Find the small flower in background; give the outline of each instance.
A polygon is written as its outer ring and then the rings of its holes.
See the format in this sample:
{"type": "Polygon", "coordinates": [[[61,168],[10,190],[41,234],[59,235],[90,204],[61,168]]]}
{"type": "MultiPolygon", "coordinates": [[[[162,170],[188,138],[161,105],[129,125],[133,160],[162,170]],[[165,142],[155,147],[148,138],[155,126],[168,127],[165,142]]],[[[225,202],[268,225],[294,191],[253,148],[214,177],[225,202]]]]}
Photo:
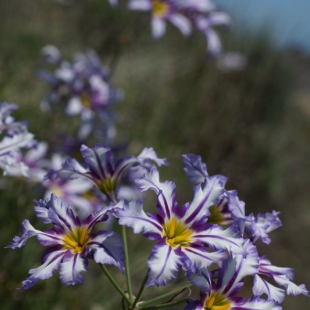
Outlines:
{"type": "MultiPolygon", "coordinates": [[[[60,198],[65,202],[70,205],[74,212],[78,215],[80,219],[84,219],[92,213],[99,210],[108,203],[106,197],[95,192],[94,185],[90,181],[84,178],[75,179],[71,180],[63,180],[54,176],[49,177],[51,178],[44,178],[42,184],[46,189],[44,196],[45,200],[52,195],[50,194],[54,194],[60,198]]],[[[64,160],[64,158],[58,154],[53,154],[50,162],[49,169],[54,170],[59,170],[64,160]]]]}
{"type": "Polygon", "coordinates": [[[166,21],[168,21],[180,30],[182,34],[186,36],[190,34],[193,28],[201,32],[205,35],[208,45],[207,52],[209,56],[216,57],[222,53],[222,46],[220,38],[213,28],[217,26],[224,26],[226,27],[231,25],[231,18],[227,13],[218,11],[216,5],[209,0],[130,0],[128,4],[129,9],[150,12],[152,16],[152,34],[155,39],[159,39],[165,34],[166,28],[166,21]]]}
{"type": "MultiPolygon", "coordinates": [[[[27,171],[27,176],[28,180],[37,182],[41,182],[44,176],[47,172],[47,168],[49,167],[49,161],[45,158],[47,150],[47,143],[43,142],[40,142],[33,148],[24,153],[20,151],[13,152],[12,155],[17,163],[26,167],[27,171]]],[[[18,177],[23,175],[19,169],[15,169],[18,167],[12,167],[7,173],[8,175],[18,177]]]]}
{"type": "Polygon", "coordinates": [[[39,77],[50,85],[50,90],[40,105],[43,111],[49,111],[55,105],[60,105],[68,116],[79,116],[81,120],[80,128],[78,134],[79,139],[85,139],[92,135],[109,145],[115,136],[115,132],[114,123],[116,116],[114,109],[114,104],[123,98],[123,93],[119,90],[113,88],[109,81],[110,77],[110,73],[108,69],[102,65],[100,60],[96,53],[90,50],[86,54],[76,53],[71,62],[63,59],[57,48],[53,46],[47,46],[42,49],[43,62],[47,65],[54,65],[54,70],[41,69],[38,73],[39,77]]]}
{"type": "Polygon", "coordinates": [[[245,56],[239,53],[235,52],[228,52],[223,54],[218,58],[217,63],[217,67],[224,72],[237,71],[241,71],[245,69],[247,64],[247,60],[245,56]]]}
{"type": "Polygon", "coordinates": [[[138,233],[142,232],[147,238],[159,241],[153,249],[148,262],[149,270],[149,279],[146,285],[155,285],[160,286],[165,285],[175,279],[180,268],[196,272],[202,268],[206,268],[215,263],[219,263],[226,258],[226,254],[225,250],[231,250],[238,251],[242,245],[243,242],[234,231],[229,228],[225,230],[221,227],[217,225],[206,224],[209,214],[208,209],[215,204],[223,191],[223,178],[220,176],[208,177],[204,185],[199,185],[195,187],[193,200],[180,207],[178,206],[174,192],[175,184],[167,181],[162,183],[159,180],[159,172],[153,168],[152,172],[146,175],[141,179],[135,182],[142,192],[151,189],[157,193],[157,207],[160,214],[149,213],[145,213],[142,207],[142,200],[133,201],[128,204],[122,202],[118,203],[123,207],[116,211],[116,217],[119,218],[119,223],[133,228],[134,232],[138,233]]]}
{"type": "Polygon", "coordinates": [[[34,135],[28,132],[27,126],[27,122],[16,122],[10,114],[19,107],[14,104],[9,104],[4,102],[0,104],[0,168],[4,170],[4,174],[10,174],[13,170],[18,171],[20,175],[27,176],[28,170],[27,166],[23,163],[20,162],[15,158],[14,153],[18,152],[22,147],[28,148],[32,148],[36,145],[36,141],[34,139],[34,135]]]}
{"type": "Polygon", "coordinates": [[[30,237],[36,236],[38,241],[44,246],[50,246],[45,252],[42,257],[42,265],[29,271],[30,275],[22,284],[21,289],[28,289],[35,285],[39,280],[44,280],[50,278],[59,267],[60,270],[60,278],[63,284],[68,285],[83,284],[83,278],[81,273],[88,270],[88,259],[93,259],[100,264],[111,264],[116,266],[123,272],[124,261],[123,242],[120,236],[113,232],[102,230],[94,233],[94,229],[97,224],[108,219],[109,215],[117,208],[113,206],[104,208],[99,211],[92,214],[82,221],[74,215],[72,210],[68,205],[55,195],[51,195],[49,199],[38,201],[35,210],[37,216],[44,224],[53,224],[53,228],[43,232],[34,228],[28,220],[24,220],[21,227],[22,237],[16,236],[7,248],[17,249],[24,246],[30,237]]]}
{"type": "Polygon", "coordinates": [[[190,22],[187,18],[178,12],[178,1],[174,0],[130,0],[128,4],[129,9],[150,12],[152,16],[151,25],[152,23],[152,34],[155,39],[159,39],[165,34],[166,28],[166,21],[169,21],[171,23],[181,31],[183,35],[189,35],[191,31],[191,27],[190,22]]]}

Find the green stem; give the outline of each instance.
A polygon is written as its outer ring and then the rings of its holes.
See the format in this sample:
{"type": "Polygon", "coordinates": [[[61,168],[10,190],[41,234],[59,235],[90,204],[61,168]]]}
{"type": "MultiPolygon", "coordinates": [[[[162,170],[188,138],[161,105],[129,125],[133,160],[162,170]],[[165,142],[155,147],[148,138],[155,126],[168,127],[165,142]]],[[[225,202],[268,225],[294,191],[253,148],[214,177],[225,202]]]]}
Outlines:
{"type": "Polygon", "coordinates": [[[168,307],[180,304],[186,302],[188,298],[184,298],[173,302],[163,303],[165,304],[161,304],[154,306],[150,306],[140,308],[145,310],[147,309],[151,309],[155,310],[168,307]]]}
{"type": "Polygon", "coordinates": [[[141,298],[145,288],[145,283],[147,282],[148,278],[148,276],[149,270],[148,270],[143,281],[141,285],[138,293],[136,297],[132,306],[132,310],[133,308],[134,310],[137,303],[140,299],[141,298]]]}
{"type": "Polygon", "coordinates": [[[107,277],[116,289],[119,292],[129,305],[131,304],[131,302],[123,291],[112,276],[105,266],[100,264],[101,265],[99,265],[107,277]]]}
{"type": "Polygon", "coordinates": [[[122,229],[122,235],[124,244],[125,260],[125,271],[127,286],[129,298],[130,304],[132,304],[132,290],[130,278],[129,260],[128,249],[127,239],[126,232],[126,228],[123,224],[122,229]]]}
{"type": "Polygon", "coordinates": [[[184,289],[193,287],[192,283],[181,288],[170,292],[159,296],[155,298],[149,300],[140,304],[139,307],[144,308],[146,306],[161,300],[172,296],[182,292],[184,289]]]}

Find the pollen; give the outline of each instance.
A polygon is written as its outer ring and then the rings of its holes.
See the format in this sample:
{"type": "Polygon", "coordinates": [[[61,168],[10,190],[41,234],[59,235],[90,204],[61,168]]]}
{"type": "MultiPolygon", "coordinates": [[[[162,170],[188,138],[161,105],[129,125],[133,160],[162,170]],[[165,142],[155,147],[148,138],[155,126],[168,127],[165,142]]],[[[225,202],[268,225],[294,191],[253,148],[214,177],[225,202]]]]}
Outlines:
{"type": "Polygon", "coordinates": [[[88,95],[84,93],[80,96],[80,99],[82,103],[82,104],[85,108],[89,108],[91,107],[91,103],[88,95]]]}
{"type": "Polygon", "coordinates": [[[89,240],[87,227],[79,227],[81,228],[76,228],[71,232],[68,233],[63,236],[64,249],[70,250],[74,253],[78,253],[82,252],[84,247],[87,243],[89,240]]]}
{"type": "Polygon", "coordinates": [[[226,310],[231,308],[231,304],[227,298],[223,295],[219,293],[215,292],[211,292],[209,296],[206,299],[204,303],[204,310],[226,310]]]}
{"type": "Polygon", "coordinates": [[[188,245],[191,240],[190,236],[191,237],[193,233],[185,224],[173,217],[170,221],[166,222],[165,226],[164,227],[164,232],[163,236],[166,237],[166,242],[173,247],[182,246],[184,247],[188,246],[188,245]]]}
{"type": "Polygon", "coordinates": [[[170,8],[169,4],[164,2],[160,0],[153,0],[152,3],[152,12],[154,16],[159,17],[163,17],[169,12],[169,8],[170,8]]]}

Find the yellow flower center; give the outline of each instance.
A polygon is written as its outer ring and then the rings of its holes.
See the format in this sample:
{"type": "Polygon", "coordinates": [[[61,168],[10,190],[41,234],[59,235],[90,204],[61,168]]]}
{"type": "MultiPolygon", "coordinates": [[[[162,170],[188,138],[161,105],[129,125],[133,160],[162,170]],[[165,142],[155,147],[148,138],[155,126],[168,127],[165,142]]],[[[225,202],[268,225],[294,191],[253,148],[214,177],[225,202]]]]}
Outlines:
{"type": "Polygon", "coordinates": [[[219,206],[218,205],[214,205],[208,210],[210,211],[210,215],[207,221],[208,224],[213,224],[224,225],[225,223],[225,221],[223,215],[219,206]]]}
{"type": "Polygon", "coordinates": [[[159,0],[153,0],[152,3],[152,12],[154,16],[159,17],[164,17],[168,12],[170,7],[169,4],[164,2],[165,1],[159,0]]]}
{"type": "Polygon", "coordinates": [[[55,194],[57,197],[61,198],[63,195],[63,193],[60,187],[56,186],[52,186],[51,188],[51,192],[55,194]]]}
{"type": "Polygon", "coordinates": [[[87,227],[83,226],[85,227],[76,228],[71,232],[68,233],[63,236],[64,249],[70,250],[74,253],[78,253],[82,252],[83,248],[87,243],[89,240],[88,232],[87,227]]]}
{"type": "Polygon", "coordinates": [[[204,310],[224,310],[232,308],[230,303],[225,296],[224,296],[217,292],[211,292],[211,293],[207,298],[204,303],[204,310]]]}
{"type": "Polygon", "coordinates": [[[91,106],[90,100],[88,95],[84,93],[80,96],[80,99],[82,103],[82,105],[86,108],[90,108],[91,106]]]}
{"type": "Polygon", "coordinates": [[[163,236],[166,237],[166,242],[173,247],[182,246],[184,247],[189,246],[188,245],[191,240],[190,236],[191,237],[193,233],[187,226],[180,221],[175,219],[176,218],[172,218],[171,220],[165,223],[163,236]]]}

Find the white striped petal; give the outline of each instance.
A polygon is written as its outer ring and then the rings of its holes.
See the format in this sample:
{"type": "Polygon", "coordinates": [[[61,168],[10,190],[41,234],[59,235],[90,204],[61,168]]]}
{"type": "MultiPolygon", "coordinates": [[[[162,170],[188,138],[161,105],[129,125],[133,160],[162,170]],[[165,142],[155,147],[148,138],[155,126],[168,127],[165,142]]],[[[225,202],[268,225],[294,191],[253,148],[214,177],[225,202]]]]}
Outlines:
{"type": "Polygon", "coordinates": [[[132,227],[135,233],[156,233],[161,235],[163,230],[162,226],[154,219],[150,217],[144,212],[143,208],[142,201],[139,200],[135,201],[131,201],[128,205],[124,205],[124,209],[118,209],[116,212],[116,217],[119,218],[119,224],[127,226],[132,227]]]}
{"type": "Polygon", "coordinates": [[[161,242],[154,247],[151,255],[148,261],[148,265],[150,270],[149,273],[149,279],[145,286],[155,285],[158,286],[163,286],[175,279],[177,275],[180,263],[181,263],[180,256],[179,257],[171,246],[161,242]]]}
{"type": "Polygon", "coordinates": [[[81,274],[81,272],[86,271],[87,271],[88,267],[88,263],[86,258],[82,257],[79,253],[77,254],[73,254],[69,249],[65,254],[62,262],[60,266],[60,278],[63,284],[67,285],[71,285],[82,284],[83,282],[83,277],[81,274]]]}
{"type": "Polygon", "coordinates": [[[280,303],[284,300],[285,294],[284,290],[277,287],[276,287],[260,277],[259,275],[255,275],[254,277],[253,294],[257,296],[261,296],[262,294],[266,294],[268,297],[268,299],[273,299],[278,302],[280,303]]]}

